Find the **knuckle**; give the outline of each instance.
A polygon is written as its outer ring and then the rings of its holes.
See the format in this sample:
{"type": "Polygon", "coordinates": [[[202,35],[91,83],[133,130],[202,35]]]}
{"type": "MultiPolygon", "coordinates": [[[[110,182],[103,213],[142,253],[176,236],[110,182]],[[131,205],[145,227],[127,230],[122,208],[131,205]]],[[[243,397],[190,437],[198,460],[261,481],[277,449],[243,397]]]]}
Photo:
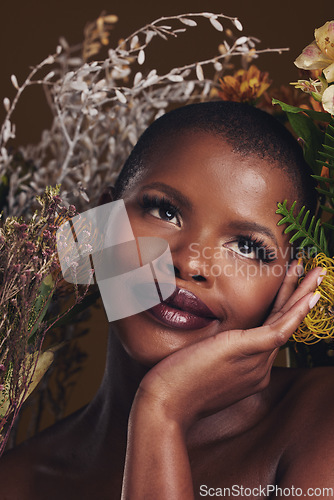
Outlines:
{"type": "Polygon", "coordinates": [[[273,339],[273,348],[277,348],[282,346],[283,345],[287,342],[287,334],[284,328],[275,326],[269,325],[270,332],[273,339]]]}

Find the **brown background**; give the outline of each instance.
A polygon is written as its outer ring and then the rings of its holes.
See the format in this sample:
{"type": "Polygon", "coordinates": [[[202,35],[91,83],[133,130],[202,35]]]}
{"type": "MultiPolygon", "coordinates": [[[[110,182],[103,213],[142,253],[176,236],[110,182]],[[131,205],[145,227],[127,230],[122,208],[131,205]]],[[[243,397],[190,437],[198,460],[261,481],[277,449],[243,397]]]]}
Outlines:
{"type": "MultiPolygon", "coordinates": [[[[313,40],[313,30],[334,17],[334,13],[328,0],[308,1],[280,0],[282,1],[260,0],[255,1],[245,0],[234,1],[202,0],[171,0],[164,2],[142,0],[137,2],[126,0],[112,3],[105,0],[60,0],[52,2],[46,0],[2,1],[1,12],[0,51],[1,70],[0,89],[1,100],[6,96],[12,99],[15,94],[10,82],[10,76],[13,72],[21,82],[27,74],[31,65],[35,65],[56,48],[59,36],[64,36],[71,44],[81,42],[83,29],[86,23],[95,19],[103,11],[119,15],[119,21],[112,37],[114,41],[129,34],[137,28],[158,17],[189,12],[210,11],[238,17],[244,26],[244,33],[262,39],[261,47],[290,47],[290,52],[280,55],[274,54],[261,56],[257,64],[263,70],[269,71],[276,85],[286,84],[297,78],[297,71],[292,62],[305,45],[313,40]]],[[[70,411],[89,401],[95,392],[103,373],[104,359],[108,325],[103,310],[92,319],[91,333],[82,340],[82,347],[90,353],[84,369],[72,394],[70,411]]],[[[215,54],[217,45],[223,36],[219,33],[214,34],[212,29],[208,27],[208,31],[191,29],[177,45],[172,43],[168,48],[163,41],[154,45],[155,50],[148,55],[153,66],[161,69],[196,60],[215,54]]],[[[18,142],[22,144],[38,141],[42,129],[49,124],[50,115],[39,92],[33,89],[27,92],[14,118],[18,128],[18,142]]],[[[1,105],[0,120],[5,116],[1,105]]]]}

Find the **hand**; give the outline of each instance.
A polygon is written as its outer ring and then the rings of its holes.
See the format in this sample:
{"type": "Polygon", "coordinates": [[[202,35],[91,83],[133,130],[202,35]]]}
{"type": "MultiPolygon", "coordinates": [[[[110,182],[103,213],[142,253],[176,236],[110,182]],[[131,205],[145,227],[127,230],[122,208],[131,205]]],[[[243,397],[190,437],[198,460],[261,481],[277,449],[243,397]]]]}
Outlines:
{"type": "Polygon", "coordinates": [[[287,274],[278,294],[271,313],[263,326],[247,330],[225,331],[180,350],[172,354],[160,362],[149,371],[142,381],[137,393],[134,408],[148,404],[153,411],[164,412],[165,416],[186,429],[195,421],[203,416],[227,407],[242,399],[262,390],[268,385],[272,366],[279,347],[285,344],[309,311],[309,304],[323,268],[317,268],[308,273],[300,285],[296,288],[297,277],[296,268],[297,262],[294,262],[287,274]]]}

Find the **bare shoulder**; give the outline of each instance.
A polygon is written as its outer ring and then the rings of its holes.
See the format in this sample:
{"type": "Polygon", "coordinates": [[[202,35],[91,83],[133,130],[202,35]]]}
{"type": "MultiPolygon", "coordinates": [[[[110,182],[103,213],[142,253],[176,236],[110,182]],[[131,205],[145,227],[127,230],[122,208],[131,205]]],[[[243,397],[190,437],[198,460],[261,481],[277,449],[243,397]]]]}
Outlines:
{"type": "Polygon", "coordinates": [[[71,450],[75,449],[73,441],[76,437],[71,432],[71,428],[75,420],[76,414],[74,414],[69,417],[5,453],[0,460],[0,470],[1,500],[31,500],[39,498],[36,493],[40,488],[45,477],[45,482],[57,472],[58,476],[62,471],[67,469],[70,458],[71,450]]]}
{"type": "Polygon", "coordinates": [[[334,368],[329,367],[317,368],[292,371],[290,388],[283,399],[284,403],[281,407],[281,426],[286,446],[281,458],[278,473],[278,484],[289,488],[293,485],[302,489],[309,488],[330,488],[334,491],[334,455],[332,439],[334,416],[334,368]]]}

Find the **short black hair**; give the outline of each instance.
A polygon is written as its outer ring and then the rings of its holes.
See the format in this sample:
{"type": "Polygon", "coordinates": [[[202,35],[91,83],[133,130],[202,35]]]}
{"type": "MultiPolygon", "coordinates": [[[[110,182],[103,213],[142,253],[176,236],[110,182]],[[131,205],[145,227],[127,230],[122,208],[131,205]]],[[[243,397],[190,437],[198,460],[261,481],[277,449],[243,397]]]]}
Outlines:
{"type": "Polygon", "coordinates": [[[233,147],[233,151],[243,156],[253,155],[273,162],[273,167],[281,168],[292,180],[298,199],[298,206],[304,205],[314,214],[317,203],[317,195],[311,169],[304,159],[302,148],[286,127],[270,114],[250,105],[243,103],[224,101],[211,101],[192,104],[175,109],[165,114],[151,124],[142,135],[134,148],[120,173],[115,185],[115,196],[119,198],[128,186],[131,180],[145,168],[152,153],[158,150],[165,137],[176,138],[185,131],[207,133],[222,137],[233,147]]]}

